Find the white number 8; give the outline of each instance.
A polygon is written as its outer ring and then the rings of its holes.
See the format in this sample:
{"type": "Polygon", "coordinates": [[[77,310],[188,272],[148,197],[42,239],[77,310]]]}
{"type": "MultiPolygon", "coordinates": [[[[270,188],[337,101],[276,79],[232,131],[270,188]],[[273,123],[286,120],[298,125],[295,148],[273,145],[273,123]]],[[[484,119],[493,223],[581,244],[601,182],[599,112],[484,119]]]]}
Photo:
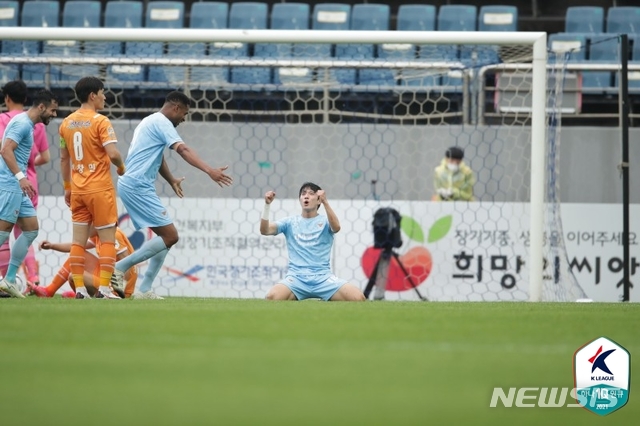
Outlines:
{"type": "Polygon", "coordinates": [[[81,161],[83,158],[82,136],[81,132],[75,132],[73,136],[73,144],[74,152],[76,159],[76,161],[81,161]]]}

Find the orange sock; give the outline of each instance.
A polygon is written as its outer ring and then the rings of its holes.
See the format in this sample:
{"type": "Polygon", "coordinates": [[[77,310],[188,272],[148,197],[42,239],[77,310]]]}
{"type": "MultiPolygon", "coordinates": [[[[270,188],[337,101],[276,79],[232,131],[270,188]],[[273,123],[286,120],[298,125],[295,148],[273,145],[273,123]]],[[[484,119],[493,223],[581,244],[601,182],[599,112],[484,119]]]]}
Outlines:
{"type": "Polygon", "coordinates": [[[54,277],[51,283],[47,286],[45,288],[49,296],[53,296],[60,288],[63,285],[68,281],[70,273],[70,257],[65,262],[54,277]]]}
{"type": "Polygon", "coordinates": [[[84,273],[85,253],[85,249],[83,246],[73,243],[71,247],[69,259],[70,261],[70,271],[77,290],[84,287],[84,273]]]}
{"type": "Polygon", "coordinates": [[[100,245],[99,260],[100,269],[100,273],[99,286],[109,286],[110,280],[114,270],[115,266],[116,258],[116,254],[115,243],[111,242],[104,242],[100,245]]]}

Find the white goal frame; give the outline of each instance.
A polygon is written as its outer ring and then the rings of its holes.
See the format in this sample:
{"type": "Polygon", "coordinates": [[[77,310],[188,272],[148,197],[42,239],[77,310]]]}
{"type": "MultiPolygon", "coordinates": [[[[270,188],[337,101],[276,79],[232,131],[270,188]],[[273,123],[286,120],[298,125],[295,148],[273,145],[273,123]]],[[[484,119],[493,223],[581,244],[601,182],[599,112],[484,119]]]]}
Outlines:
{"type": "MultiPolygon", "coordinates": [[[[195,42],[285,43],[329,43],[333,44],[358,43],[378,44],[391,43],[404,43],[422,45],[441,45],[446,44],[469,45],[530,45],[533,51],[532,76],[530,211],[530,252],[529,301],[540,301],[542,297],[543,277],[544,192],[545,180],[546,120],[546,96],[547,34],[543,32],[473,32],[361,31],[281,30],[203,29],[92,28],[40,27],[0,27],[1,40],[71,40],[94,41],[150,41],[195,42]]],[[[116,61],[111,58],[86,58],[88,63],[131,63],[126,57],[116,61]]],[[[310,61],[288,61],[276,60],[277,64],[296,66],[296,62],[309,65],[310,61]]],[[[349,67],[349,61],[322,61],[338,67],[349,67]]],[[[29,63],[50,62],[50,58],[31,57],[29,63]]],[[[420,63],[406,62],[413,68],[421,68],[420,63]]],[[[423,68],[432,68],[434,64],[423,63],[423,68]]],[[[369,65],[381,68],[380,62],[369,65]]],[[[66,58],[58,58],[59,62],[64,63],[66,58]]],[[[260,61],[264,66],[268,61],[260,61]]],[[[211,66],[218,61],[212,60],[211,66]]]]}

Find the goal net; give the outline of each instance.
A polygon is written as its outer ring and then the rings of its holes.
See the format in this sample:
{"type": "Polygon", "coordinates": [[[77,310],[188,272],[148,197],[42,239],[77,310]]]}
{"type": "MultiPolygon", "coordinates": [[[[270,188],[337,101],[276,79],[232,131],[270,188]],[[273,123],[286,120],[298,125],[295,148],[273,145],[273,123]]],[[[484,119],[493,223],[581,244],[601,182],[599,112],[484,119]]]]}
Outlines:
{"type": "MultiPolygon", "coordinates": [[[[32,90],[46,86],[60,95],[62,117],[80,106],[72,87],[81,76],[94,75],[104,78],[108,104],[103,113],[112,119],[123,154],[140,119],[159,109],[168,91],[181,89],[193,100],[189,116],[177,131],[212,166],[228,165],[234,186],[222,189],[173,153],[166,153],[167,162],[176,176],[185,176],[185,199],[176,198],[166,183],[158,179],[158,191],[180,233],[180,242],[171,250],[153,288],[159,295],[262,298],[273,284],[287,273],[287,254],[284,238],[259,236],[258,228],[265,191],[274,190],[278,195],[271,208],[272,221],[300,213],[298,190],[303,182],[312,181],[323,187],[342,224],[333,248],[332,265],[334,273],[364,290],[382,251],[374,245],[373,218],[377,209],[390,207],[399,211],[402,246],[393,248],[400,262],[391,260],[383,294],[389,300],[475,301],[512,300],[574,300],[585,296],[566,264],[557,193],[548,190],[558,177],[546,143],[558,144],[562,69],[547,70],[546,36],[542,33],[500,33],[348,31],[188,30],[33,28],[3,28],[3,78],[23,78],[32,90]],[[433,200],[468,192],[460,187],[459,175],[444,174],[449,181],[435,183],[436,168],[446,170],[445,157],[452,147],[460,148],[474,181],[470,198],[454,201],[433,200]],[[20,48],[6,49],[12,42],[20,48]]],[[[39,169],[41,240],[70,241],[71,233],[70,215],[62,197],[57,148],[52,143],[52,162],[39,169]]],[[[50,280],[64,260],[64,254],[37,252],[43,282],[50,280]]],[[[120,225],[136,248],[152,236],[151,230],[135,230],[120,204],[120,225]]],[[[55,121],[47,128],[52,142],[58,129],[55,121]]]]}

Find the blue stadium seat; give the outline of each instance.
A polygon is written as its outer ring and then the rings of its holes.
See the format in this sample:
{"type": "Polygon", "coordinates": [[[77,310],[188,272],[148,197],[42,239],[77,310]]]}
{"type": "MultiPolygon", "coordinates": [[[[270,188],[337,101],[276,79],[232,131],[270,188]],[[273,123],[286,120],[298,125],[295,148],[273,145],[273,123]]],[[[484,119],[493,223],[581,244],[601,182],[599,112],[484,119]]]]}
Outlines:
{"type": "MultiPolygon", "coordinates": [[[[222,29],[227,28],[229,8],[228,4],[223,2],[193,2],[191,9],[189,27],[199,29],[222,29]]],[[[190,71],[190,82],[204,86],[212,86],[228,83],[229,79],[229,67],[192,67],[190,71]]],[[[207,45],[203,43],[191,43],[188,50],[196,55],[200,54],[204,56],[207,50],[207,45]]],[[[176,43],[169,43],[168,49],[170,55],[175,51],[184,50],[176,43]]]]}
{"type": "MultiPolygon", "coordinates": [[[[615,35],[609,34],[597,34],[589,36],[589,45],[588,62],[595,63],[619,63],[619,40],[615,35]]],[[[613,87],[612,80],[612,71],[585,71],[582,75],[582,85],[583,91],[600,92],[607,91],[613,87]]]]}
{"type": "MultiPolygon", "coordinates": [[[[478,31],[510,31],[515,32],[518,28],[518,9],[514,6],[502,6],[495,5],[481,7],[478,16],[478,31]]],[[[461,46],[460,51],[460,60],[475,67],[491,64],[500,63],[501,61],[499,54],[500,50],[499,46],[482,45],[476,46],[461,46]]]]}
{"type": "Polygon", "coordinates": [[[586,61],[587,55],[587,35],[578,33],[558,33],[552,34],[548,37],[548,46],[551,51],[557,54],[565,53],[568,55],[567,62],[582,62],[586,61]]]}
{"type": "Polygon", "coordinates": [[[402,31],[436,31],[436,7],[431,5],[412,5],[401,5],[398,10],[397,19],[397,30],[402,31]]]}
{"type": "MultiPolygon", "coordinates": [[[[397,31],[436,31],[436,7],[431,5],[417,5],[400,5],[397,16],[397,31]]],[[[416,45],[408,45],[401,49],[402,46],[382,45],[378,51],[378,56],[382,58],[405,59],[415,59],[418,53],[416,45]]],[[[434,78],[429,78],[425,79],[425,70],[416,70],[406,69],[401,71],[399,76],[401,84],[407,86],[434,85],[434,78]]]]}
{"type": "Polygon", "coordinates": [[[588,6],[576,6],[572,7],[568,7],[565,16],[565,32],[570,33],[600,33],[604,32],[604,10],[602,7],[588,6]]]}
{"type": "MultiPolygon", "coordinates": [[[[477,7],[470,5],[444,5],[440,7],[437,20],[437,27],[438,31],[475,31],[477,27],[477,7]]],[[[434,60],[457,61],[461,59],[467,59],[467,57],[461,58],[458,47],[454,46],[439,46],[433,51],[428,51],[428,59],[434,60]]],[[[462,78],[458,77],[455,71],[441,78],[441,82],[442,86],[455,87],[455,91],[460,91],[462,84],[462,78]]],[[[421,46],[420,57],[425,59],[425,53],[421,46]]]]}
{"type": "MultiPolygon", "coordinates": [[[[318,3],[313,7],[312,24],[312,30],[349,30],[350,26],[351,12],[351,6],[347,4],[325,3],[318,3]]],[[[296,44],[293,51],[294,57],[313,58],[330,58],[332,55],[332,48],[331,44],[296,44]]]]}
{"type": "Polygon", "coordinates": [[[607,26],[606,33],[633,34],[640,33],[640,7],[635,7],[629,6],[627,7],[612,7],[608,9],[607,18],[607,26]]]}
{"type": "Polygon", "coordinates": [[[518,31],[518,8],[514,6],[503,6],[493,5],[491,6],[481,6],[478,17],[478,31],[518,31]]]}
{"type": "Polygon", "coordinates": [[[477,13],[477,7],[469,5],[444,5],[440,7],[437,19],[437,27],[438,31],[476,31],[477,13]]]}
{"type": "MultiPolygon", "coordinates": [[[[101,3],[97,0],[71,0],[66,2],[63,9],[62,24],[63,27],[72,27],[95,28],[100,27],[101,9],[101,3]]],[[[100,65],[64,65],[60,67],[60,80],[68,85],[75,84],[76,81],[84,76],[98,76],[100,73],[100,65]]],[[[83,54],[93,56],[107,55],[107,43],[92,43],[88,42],[83,45],[78,41],[72,41],[73,45],[68,47],[61,54],[70,56],[83,54]]],[[[45,53],[49,53],[47,50],[48,42],[43,47],[45,53]]]]}
{"type": "MultiPolygon", "coordinates": [[[[181,1],[155,1],[148,4],[145,16],[145,28],[166,29],[184,28],[184,3],[181,1]]],[[[154,83],[159,83],[159,87],[165,85],[172,88],[183,85],[186,79],[185,71],[187,69],[183,67],[163,66],[157,66],[148,66],[148,81],[154,83]]],[[[164,43],[160,42],[127,42],[125,45],[125,53],[131,55],[164,57],[164,43]]],[[[185,51],[183,56],[188,56],[185,51]]],[[[175,49],[172,54],[176,54],[175,49]]]]}
{"type": "MultiPolygon", "coordinates": [[[[143,20],[143,3],[140,1],[121,1],[113,0],[107,2],[105,9],[104,20],[104,27],[111,28],[141,28],[143,20]]],[[[108,84],[113,85],[121,85],[129,81],[138,82],[142,79],[143,67],[138,65],[112,65],[107,67],[106,79],[108,84]]],[[[112,55],[123,55],[122,43],[118,42],[109,42],[107,49],[112,55]]]]}
{"type": "MultiPolygon", "coordinates": [[[[232,4],[229,13],[229,28],[238,29],[267,29],[268,4],[260,2],[238,2],[232,4]]],[[[271,68],[265,67],[233,67],[231,70],[231,83],[252,85],[257,84],[271,84],[271,68]]],[[[239,43],[238,57],[249,57],[249,47],[245,44],[239,43]]],[[[254,56],[260,57],[264,53],[259,49],[254,56]]]]}
{"type": "MultiPolygon", "coordinates": [[[[310,6],[305,3],[275,3],[272,8],[270,28],[280,30],[308,30],[310,23],[310,6]]],[[[274,74],[273,78],[275,84],[290,83],[304,83],[312,81],[313,75],[313,70],[309,68],[280,68],[274,70],[274,74]]],[[[286,44],[278,44],[264,45],[256,44],[255,48],[256,52],[262,49],[267,49],[269,56],[276,57],[293,57],[293,44],[286,44]]]]}
{"type": "MultiPolygon", "coordinates": [[[[24,2],[21,17],[21,27],[59,27],[60,6],[58,0],[35,0],[24,2]]],[[[47,65],[22,65],[22,79],[29,85],[37,87],[42,87],[45,83],[45,76],[47,72],[47,65]]],[[[24,41],[22,47],[22,53],[26,55],[39,55],[42,51],[41,42],[35,41],[24,41]]],[[[59,69],[52,66],[48,74],[52,83],[59,80],[59,69]]],[[[64,41],[59,44],[64,44],[64,41]]]]}
{"type": "MultiPolygon", "coordinates": [[[[390,9],[389,5],[379,4],[357,4],[352,7],[351,22],[351,30],[362,31],[389,31],[390,9]]],[[[358,73],[358,85],[391,86],[396,84],[395,80],[393,70],[377,69],[360,69],[358,73]]],[[[373,59],[376,57],[375,46],[371,44],[345,44],[347,45],[336,45],[336,57],[343,59],[373,59]]],[[[355,81],[355,70],[343,69],[335,70],[338,80],[342,83],[353,84],[350,82],[355,81]]]]}
{"type": "MultiPolygon", "coordinates": [[[[19,22],[19,5],[18,1],[0,1],[0,27],[11,27],[18,26],[19,22]]],[[[18,64],[0,64],[0,84],[3,84],[9,81],[14,80],[19,78],[19,74],[20,68],[18,64]]],[[[22,49],[22,42],[16,41],[0,41],[0,54],[12,54],[22,49]]]]}

